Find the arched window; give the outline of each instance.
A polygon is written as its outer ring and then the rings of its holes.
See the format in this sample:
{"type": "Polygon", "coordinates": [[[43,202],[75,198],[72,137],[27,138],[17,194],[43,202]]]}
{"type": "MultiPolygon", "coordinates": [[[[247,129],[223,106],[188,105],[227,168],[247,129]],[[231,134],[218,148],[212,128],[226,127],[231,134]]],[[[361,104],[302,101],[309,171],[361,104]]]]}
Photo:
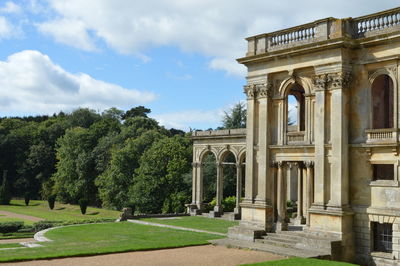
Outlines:
{"type": "Polygon", "coordinates": [[[288,130],[289,132],[294,131],[305,131],[305,103],[304,88],[298,84],[294,84],[291,88],[288,94],[287,99],[287,118],[288,130]]]}
{"type": "Polygon", "coordinates": [[[393,128],[393,82],[391,78],[387,75],[380,75],[373,81],[371,89],[372,99],[372,123],[373,129],[393,128]]]}

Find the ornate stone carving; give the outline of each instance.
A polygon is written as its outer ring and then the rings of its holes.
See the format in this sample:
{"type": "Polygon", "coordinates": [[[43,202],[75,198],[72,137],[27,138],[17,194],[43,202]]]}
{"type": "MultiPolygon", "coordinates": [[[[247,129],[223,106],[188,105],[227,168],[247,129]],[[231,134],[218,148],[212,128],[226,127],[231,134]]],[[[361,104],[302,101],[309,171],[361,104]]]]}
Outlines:
{"type": "Polygon", "coordinates": [[[338,72],[336,73],[332,73],[328,74],[328,89],[333,90],[333,89],[337,89],[348,88],[351,82],[351,73],[349,72],[338,72]]]}
{"type": "Polygon", "coordinates": [[[256,94],[256,86],[254,84],[251,84],[244,86],[244,93],[247,95],[247,99],[254,99],[254,98],[256,94]]]}
{"type": "Polygon", "coordinates": [[[257,98],[261,98],[270,97],[272,96],[272,88],[273,86],[271,82],[266,82],[268,83],[258,84],[256,86],[257,98]]]}
{"type": "Polygon", "coordinates": [[[318,91],[325,90],[327,83],[327,75],[325,74],[321,74],[319,75],[315,75],[313,78],[313,82],[315,89],[315,91],[318,91]]]}
{"type": "Polygon", "coordinates": [[[313,168],[314,164],[314,162],[312,161],[305,161],[304,164],[306,168],[313,168]]]}

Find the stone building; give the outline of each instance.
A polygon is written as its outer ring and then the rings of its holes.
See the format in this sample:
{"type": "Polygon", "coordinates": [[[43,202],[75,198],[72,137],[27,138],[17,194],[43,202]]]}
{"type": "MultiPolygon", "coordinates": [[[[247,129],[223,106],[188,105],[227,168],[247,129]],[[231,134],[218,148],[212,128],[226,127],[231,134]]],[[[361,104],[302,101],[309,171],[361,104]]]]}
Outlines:
{"type": "Polygon", "coordinates": [[[242,217],[239,227],[230,228],[229,235],[231,239],[258,241],[266,244],[274,242],[272,237],[286,236],[295,239],[290,247],[301,250],[327,250],[334,259],[359,262],[363,264],[392,265],[399,263],[400,249],[399,125],[400,121],[399,69],[400,59],[400,7],[362,17],[342,19],[327,18],[291,28],[247,38],[248,48],[246,56],[237,60],[248,68],[247,82],[243,89],[247,97],[247,129],[194,132],[193,137],[194,142],[193,163],[193,201],[190,207],[192,214],[200,214],[204,208],[202,196],[202,161],[206,153],[214,153],[217,165],[217,204],[210,215],[217,216],[223,213],[221,205],[224,158],[229,154],[233,154],[236,160],[237,174],[237,206],[234,212],[242,217]],[[296,217],[287,218],[287,200],[292,200],[297,207],[296,217]],[[303,232],[293,232],[296,224],[303,232]],[[243,184],[245,193],[240,195],[243,184]],[[241,184],[242,174],[246,180],[241,184]]]}

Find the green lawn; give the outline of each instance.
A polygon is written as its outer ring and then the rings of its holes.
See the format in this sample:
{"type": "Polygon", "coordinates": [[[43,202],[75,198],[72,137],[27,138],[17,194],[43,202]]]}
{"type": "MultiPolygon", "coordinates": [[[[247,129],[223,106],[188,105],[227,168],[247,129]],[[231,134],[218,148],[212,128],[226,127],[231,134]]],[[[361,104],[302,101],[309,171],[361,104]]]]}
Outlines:
{"type": "MultiPolygon", "coordinates": [[[[31,225],[35,222],[32,221],[18,218],[13,218],[2,216],[0,218],[0,223],[7,222],[25,222],[23,223],[27,225],[31,225]]],[[[3,210],[2,206],[1,208],[0,206],[0,210],[3,210]]]]}
{"type": "Polygon", "coordinates": [[[45,236],[53,240],[52,242],[43,242],[44,247],[20,249],[8,250],[0,251],[0,262],[8,261],[27,260],[49,258],[98,254],[142,250],[148,250],[164,248],[178,247],[207,244],[207,240],[221,238],[221,236],[209,234],[192,232],[130,223],[128,222],[116,223],[91,224],[59,228],[47,232],[45,236]]]}
{"type": "Polygon", "coordinates": [[[289,258],[291,259],[287,259],[275,261],[268,261],[259,263],[249,264],[243,264],[240,266],[300,266],[298,265],[305,266],[347,266],[356,265],[354,264],[340,262],[323,260],[315,259],[293,258],[289,258]]]}
{"type": "Polygon", "coordinates": [[[229,221],[218,219],[213,219],[204,217],[190,216],[185,216],[183,217],[177,217],[177,219],[168,219],[150,218],[140,219],[140,220],[162,224],[177,226],[185,227],[190,228],[204,230],[213,232],[226,233],[228,232],[228,228],[240,224],[236,221],[229,221]]]}
{"type": "Polygon", "coordinates": [[[3,244],[0,244],[0,249],[6,248],[10,248],[23,247],[23,246],[18,243],[7,243],[3,244]]]}
{"type": "MultiPolygon", "coordinates": [[[[24,200],[12,200],[10,205],[0,205],[0,210],[12,212],[19,214],[23,214],[40,218],[47,220],[57,221],[80,220],[88,219],[105,218],[118,218],[121,213],[117,211],[88,207],[86,215],[81,214],[79,206],[75,205],[63,204],[57,202],[54,209],[52,210],[49,209],[47,201],[40,201],[34,200],[30,201],[30,206],[25,206],[24,200]]],[[[13,219],[15,218],[6,218],[3,216],[0,217],[0,223],[4,219],[13,219]]],[[[24,220],[28,224],[32,224],[32,222],[24,220]]],[[[20,219],[15,219],[15,220],[22,220],[20,219]]]]}

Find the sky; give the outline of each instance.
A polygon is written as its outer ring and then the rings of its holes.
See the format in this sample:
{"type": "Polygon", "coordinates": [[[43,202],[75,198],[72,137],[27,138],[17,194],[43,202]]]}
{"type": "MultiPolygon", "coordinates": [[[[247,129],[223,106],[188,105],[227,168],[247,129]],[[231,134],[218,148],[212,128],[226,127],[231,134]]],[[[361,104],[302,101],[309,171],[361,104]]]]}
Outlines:
{"type": "Polygon", "coordinates": [[[68,112],[80,107],[87,107],[99,112],[112,107],[127,110],[140,104],[152,109],[151,116],[168,128],[172,127],[185,130],[215,128],[220,126],[224,111],[228,111],[234,104],[245,100],[243,89],[247,69],[235,61],[245,55],[247,44],[244,37],[274,31],[328,17],[355,17],[399,6],[398,0],[337,0],[333,1],[319,0],[245,0],[148,0],[144,1],[116,0],[0,0],[0,116],[17,116],[51,114],[61,111],[68,112]]]}

